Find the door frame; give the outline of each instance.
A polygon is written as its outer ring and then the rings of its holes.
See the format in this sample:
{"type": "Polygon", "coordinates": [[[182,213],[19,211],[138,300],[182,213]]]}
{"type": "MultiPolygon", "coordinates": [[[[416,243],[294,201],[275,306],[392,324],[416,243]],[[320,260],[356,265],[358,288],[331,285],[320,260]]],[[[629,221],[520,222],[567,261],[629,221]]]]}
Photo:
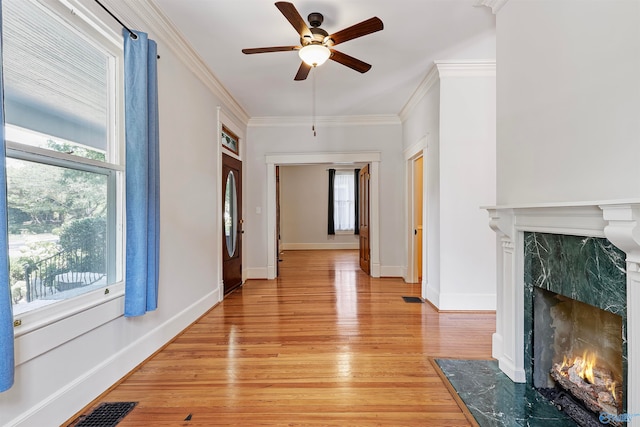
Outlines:
{"type": "Polygon", "coordinates": [[[427,272],[427,244],[426,231],[428,230],[427,223],[427,205],[428,201],[427,178],[427,164],[426,160],[427,152],[427,145],[426,136],[423,136],[420,140],[413,145],[404,150],[404,154],[406,165],[406,212],[407,226],[406,230],[407,242],[407,266],[406,273],[404,278],[407,283],[418,283],[417,272],[415,261],[417,250],[413,234],[416,226],[414,219],[415,205],[414,183],[415,161],[418,157],[423,157],[423,171],[422,224],[423,228],[422,251],[422,296],[426,296],[427,272]]]}
{"type": "MultiPolygon", "coordinates": [[[[227,243],[225,234],[223,230],[222,249],[223,291],[223,295],[227,295],[241,286],[245,282],[242,271],[243,269],[243,224],[244,222],[242,214],[243,210],[243,179],[242,172],[243,162],[235,156],[231,156],[228,152],[223,152],[222,157],[221,181],[223,187],[221,205],[223,212],[225,208],[225,196],[227,188],[227,177],[225,173],[228,169],[229,175],[236,170],[238,176],[235,181],[236,187],[237,207],[236,216],[237,215],[235,231],[236,237],[236,246],[232,255],[228,253],[229,248],[227,243]],[[239,263],[239,276],[235,275],[230,277],[229,272],[236,271],[239,263]],[[231,286],[228,280],[225,284],[225,278],[235,280],[231,286]],[[239,278],[239,283],[235,281],[239,278]],[[237,256],[236,251],[240,253],[237,256]]],[[[224,231],[224,220],[219,225],[224,231]]],[[[220,218],[224,218],[223,213],[220,218]]]]}
{"type": "MultiPolygon", "coordinates": [[[[215,187],[216,195],[216,206],[222,199],[223,189],[224,183],[222,179],[222,152],[243,162],[241,174],[243,179],[246,175],[245,164],[242,157],[246,151],[246,142],[244,127],[220,106],[217,106],[217,124],[216,128],[217,134],[215,141],[216,169],[212,178],[218,183],[215,187]],[[222,149],[222,126],[223,124],[239,138],[238,154],[222,149]]],[[[221,226],[222,222],[222,209],[215,209],[216,215],[213,219],[215,226],[216,251],[213,255],[215,259],[217,270],[217,282],[218,302],[222,301],[224,297],[223,266],[223,244],[224,234],[221,226]]],[[[246,265],[246,250],[242,250],[242,281],[245,282],[247,278],[246,265]]],[[[242,218],[246,218],[246,192],[243,190],[242,199],[242,211],[240,214],[242,218]]]]}
{"type": "Polygon", "coordinates": [[[344,163],[342,164],[361,163],[369,163],[371,168],[370,197],[370,225],[371,277],[380,277],[379,225],[379,165],[381,156],[379,152],[361,152],[357,153],[319,153],[297,154],[269,154],[264,157],[267,168],[267,279],[273,279],[277,278],[276,223],[276,187],[275,166],[344,163]]]}

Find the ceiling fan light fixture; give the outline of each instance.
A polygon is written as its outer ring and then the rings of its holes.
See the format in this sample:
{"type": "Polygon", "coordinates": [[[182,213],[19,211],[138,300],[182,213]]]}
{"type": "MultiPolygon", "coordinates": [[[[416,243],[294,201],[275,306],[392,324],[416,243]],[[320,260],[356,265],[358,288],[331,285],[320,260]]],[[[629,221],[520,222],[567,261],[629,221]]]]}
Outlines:
{"type": "Polygon", "coordinates": [[[299,55],[302,60],[307,64],[314,67],[321,65],[328,60],[331,55],[330,49],[320,44],[310,44],[303,47],[299,50],[299,55]]]}

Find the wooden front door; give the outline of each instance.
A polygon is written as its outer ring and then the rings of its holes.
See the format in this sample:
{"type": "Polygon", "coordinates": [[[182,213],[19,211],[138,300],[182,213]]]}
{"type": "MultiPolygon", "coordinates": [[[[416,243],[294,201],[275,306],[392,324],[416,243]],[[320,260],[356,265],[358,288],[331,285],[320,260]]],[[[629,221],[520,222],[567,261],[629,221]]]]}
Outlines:
{"type": "Polygon", "coordinates": [[[223,273],[224,293],[226,294],[234,290],[242,284],[242,222],[242,162],[228,155],[223,154],[222,165],[222,181],[223,185],[222,200],[222,216],[223,238],[222,246],[223,266],[223,273]]]}
{"type": "Polygon", "coordinates": [[[361,269],[368,274],[370,274],[370,251],[369,228],[369,218],[370,220],[369,209],[370,181],[369,164],[360,170],[359,177],[359,219],[359,255],[360,261],[359,261],[361,269]]]}

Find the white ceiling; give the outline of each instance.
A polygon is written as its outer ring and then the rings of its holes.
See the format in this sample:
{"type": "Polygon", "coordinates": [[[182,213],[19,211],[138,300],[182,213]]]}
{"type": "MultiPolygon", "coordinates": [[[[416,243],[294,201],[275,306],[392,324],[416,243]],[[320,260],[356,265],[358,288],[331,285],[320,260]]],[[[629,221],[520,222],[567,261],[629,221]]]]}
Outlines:
{"type": "Polygon", "coordinates": [[[275,6],[273,1],[259,0],[153,0],[205,61],[213,73],[251,117],[308,116],[312,114],[313,72],[316,80],[316,115],[321,116],[347,116],[399,114],[436,60],[482,60],[495,58],[495,18],[488,7],[474,7],[475,0],[299,0],[292,1],[304,20],[310,12],[321,12],[325,19],[321,27],[331,34],[376,15],[384,22],[384,30],[340,44],[335,49],[373,65],[367,73],[361,74],[332,60],[314,70],[306,81],[293,81],[300,63],[297,51],[244,55],[240,49],[300,44],[297,32],[275,6]]]}

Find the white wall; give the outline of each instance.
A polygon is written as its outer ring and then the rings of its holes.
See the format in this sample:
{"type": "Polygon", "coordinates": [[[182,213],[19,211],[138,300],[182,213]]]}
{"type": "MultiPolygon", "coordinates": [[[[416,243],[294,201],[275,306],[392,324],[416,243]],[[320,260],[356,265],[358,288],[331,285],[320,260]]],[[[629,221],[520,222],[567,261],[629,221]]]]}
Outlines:
{"type": "MultiPolygon", "coordinates": [[[[214,261],[220,258],[218,185],[219,181],[216,110],[223,102],[214,95],[209,86],[186,67],[186,49],[179,54],[171,49],[181,50],[175,39],[169,44],[145,25],[144,29],[157,41],[161,58],[158,63],[159,85],[161,204],[159,308],[139,318],[125,318],[121,316],[123,303],[121,298],[81,313],[35,332],[18,337],[16,341],[16,357],[19,364],[16,369],[15,385],[8,391],[0,394],[0,425],[48,426],[61,424],[109,387],[219,301],[219,272],[214,261]],[[97,325],[94,329],[27,361],[23,360],[31,350],[52,337],[81,327],[85,322],[97,325]],[[32,340],[38,333],[43,342],[32,340]],[[99,319],[114,319],[105,323],[99,319]]],[[[127,4],[121,3],[118,9],[132,25],[139,21],[133,10],[126,14],[127,4]]]]}
{"type": "Polygon", "coordinates": [[[347,235],[343,234],[327,235],[328,209],[328,167],[338,167],[337,165],[323,165],[285,166],[280,166],[280,197],[281,241],[283,250],[308,249],[357,249],[359,244],[358,236],[353,234],[347,235]]]}
{"type": "Polygon", "coordinates": [[[404,136],[403,143],[407,158],[416,151],[415,144],[422,144],[425,158],[425,213],[426,235],[424,241],[425,264],[422,295],[441,310],[495,310],[496,275],[495,271],[496,237],[488,226],[488,218],[480,206],[496,203],[495,116],[495,66],[490,62],[439,62],[424,80],[421,95],[403,117],[404,136]]]}
{"type": "Polygon", "coordinates": [[[423,225],[424,229],[423,248],[424,260],[423,264],[422,297],[429,299],[434,305],[439,306],[440,272],[440,85],[435,66],[428,78],[427,85],[420,99],[408,114],[403,122],[403,143],[405,151],[409,150],[412,154],[417,149],[423,149],[424,163],[424,190],[423,225]],[[423,147],[415,147],[416,143],[423,147]]]}
{"type": "Polygon", "coordinates": [[[637,161],[640,156],[640,45],[640,3],[636,0],[578,1],[562,0],[509,0],[497,15],[498,97],[498,204],[509,204],[620,199],[640,196],[640,169],[637,161]]]}
{"type": "Polygon", "coordinates": [[[445,310],[476,309],[495,310],[496,276],[496,235],[488,226],[488,216],[481,206],[494,204],[496,199],[496,130],[495,66],[491,65],[486,71],[483,66],[467,65],[460,71],[457,64],[438,64],[440,75],[440,271],[439,308],[445,310]]]}
{"type": "Polygon", "coordinates": [[[396,118],[386,118],[382,120],[362,122],[347,120],[341,123],[320,119],[317,125],[318,133],[316,139],[312,135],[310,121],[299,125],[266,120],[250,121],[247,135],[248,143],[246,171],[246,192],[247,214],[245,219],[247,262],[250,277],[267,277],[268,260],[267,217],[267,170],[265,160],[265,155],[303,153],[336,153],[379,152],[381,157],[379,172],[380,186],[380,252],[381,274],[387,276],[402,276],[405,259],[403,226],[404,222],[404,166],[402,156],[402,131],[400,121],[396,118]]]}

